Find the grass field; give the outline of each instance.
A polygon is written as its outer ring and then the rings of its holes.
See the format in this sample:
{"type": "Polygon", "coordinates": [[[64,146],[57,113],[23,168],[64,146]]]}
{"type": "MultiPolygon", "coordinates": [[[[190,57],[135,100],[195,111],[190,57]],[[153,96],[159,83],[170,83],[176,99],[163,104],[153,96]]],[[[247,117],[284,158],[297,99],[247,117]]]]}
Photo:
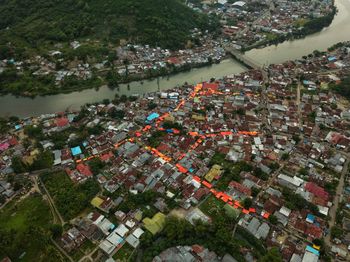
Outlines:
{"type": "Polygon", "coordinates": [[[223,213],[223,209],[224,203],[213,196],[209,196],[199,207],[200,210],[207,215],[213,219],[214,219],[218,216],[221,216],[223,213]]]}
{"type": "Polygon", "coordinates": [[[36,226],[48,225],[51,219],[49,207],[43,202],[40,196],[34,196],[27,198],[17,204],[13,203],[7,206],[0,214],[0,228],[4,228],[10,230],[12,229],[21,232],[25,231],[29,226],[29,225],[36,226]]]}
{"type": "Polygon", "coordinates": [[[0,212],[0,261],[4,256],[9,256],[14,261],[44,261],[66,261],[50,242],[49,228],[52,219],[49,208],[39,195],[32,195],[18,203],[11,203],[2,210],[0,212]]]}
{"type": "Polygon", "coordinates": [[[120,250],[118,250],[116,254],[113,257],[113,259],[121,261],[128,261],[128,259],[134,250],[134,248],[127,243],[125,243],[120,250]]]}

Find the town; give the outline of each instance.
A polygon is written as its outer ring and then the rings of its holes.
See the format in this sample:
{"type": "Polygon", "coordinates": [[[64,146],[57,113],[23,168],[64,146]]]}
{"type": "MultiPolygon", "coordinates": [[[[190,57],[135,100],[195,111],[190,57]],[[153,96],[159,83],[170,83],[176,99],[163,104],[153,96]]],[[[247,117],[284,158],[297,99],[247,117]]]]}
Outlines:
{"type": "MultiPolygon", "coordinates": [[[[336,44],[325,52],[317,51],[298,60],[248,70],[242,73],[178,88],[139,96],[116,96],[98,103],[85,105],[80,111],[69,111],[21,119],[14,117],[1,121],[0,158],[0,189],[2,208],[0,225],[12,227],[11,219],[22,220],[26,213],[25,201],[38,201],[42,207],[34,212],[47,212],[52,218],[50,230],[51,247],[60,251],[56,255],[71,261],[133,261],[142,257],[142,261],[166,261],[171,257],[176,261],[255,261],[263,258],[280,257],[280,261],[348,261],[350,246],[350,177],[349,171],[350,151],[350,105],[345,96],[350,93],[339,88],[343,83],[349,85],[350,59],[350,42],[336,44]]],[[[1,256],[31,258],[32,253],[2,245],[1,256]]],[[[0,243],[7,243],[4,233],[0,243]]],[[[38,219],[31,218],[33,224],[38,219]]]]}
{"type": "Polygon", "coordinates": [[[0,47],[1,52],[0,61],[0,83],[2,87],[1,92],[33,97],[37,95],[45,95],[71,92],[89,88],[96,88],[106,85],[113,89],[118,88],[118,84],[169,75],[194,68],[218,63],[227,57],[225,50],[228,45],[239,51],[246,51],[252,49],[280,43],[288,39],[295,39],[319,31],[324,27],[329,25],[336,11],[332,1],[287,1],[273,0],[261,3],[254,0],[248,1],[199,1],[189,0],[186,4],[195,11],[213,18],[216,29],[215,33],[195,28],[191,30],[188,42],[182,48],[173,50],[158,46],[152,46],[135,42],[131,43],[123,39],[115,43],[106,43],[97,39],[86,39],[52,44],[35,52],[22,53],[22,49],[18,50],[10,43],[0,47]]]}

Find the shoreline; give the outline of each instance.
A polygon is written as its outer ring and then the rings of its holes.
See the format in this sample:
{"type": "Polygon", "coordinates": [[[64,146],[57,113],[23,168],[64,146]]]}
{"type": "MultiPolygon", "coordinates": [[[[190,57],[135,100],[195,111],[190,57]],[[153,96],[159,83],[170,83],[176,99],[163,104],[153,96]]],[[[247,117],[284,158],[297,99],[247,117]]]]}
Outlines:
{"type": "Polygon", "coordinates": [[[132,76],[130,79],[126,80],[119,81],[117,86],[109,87],[106,80],[102,81],[101,85],[94,87],[89,87],[77,88],[66,90],[59,90],[55,91],[55,89],[46,93],[38,94],[18,94],[11,92],[0,92],[0,97],[5,97],[3,96],[9,95],[13,96],[17,98],[29,98],[34,99],[37,97],[44,97],[57,95],[62,94],[68,94],[76,92],[81,92],[85,90],[93,89],[97,90],[104,86],[106,86],[112,90],[118,89],[120,85],[128,85],[134,82],[138,82],[142,84],[145,81],[152,81],[160,77],[163,78],[167,78],[181,73],[188,72],[194,69],[202,68],[206,67],[210,67],[215,64],[219,64],[223,61],[227,59],[232,59],[227,53],[222,59],[210,62],[198,64],[191,65],[187,65],[177,68],[175,72],[171,72],[164,74],[160,73],[150,77],[139,75],[132,76]]]}
{"type": "Polygon", "coordinates": [[[323,26],[316,29],[310,29],[311,31],[305,33],[302,31],[298,34],[293,33],[287,34],[287,36],[283,35],[279,35],[276,39],[259,42],[256,43],[245,48],[241,51],[243,54],[254,49],[261,49],[266,47],[275,45],[276,46],[283,43],[288,41],[292,41],[296,40],[303,39],[313,34],[319,33],[320,32],[331,25],[333,21],[339,10],[338,9],[335,5],[334,0],[333,0],[332,9],[333,9],[331,13],[326,16],[319,18],[314,19],[309,21],[310,22],[316,21],[318,19],[325,19],[327,23],[323,25],[323,26]]]}
{"type": "MultiPolygon", "coordinates": [[[[206,63],[185,65],[178,68],[167,68],[168,72],[166,73],[162,73],[159,71],[155,72],[155,75],[149,76],[142,74],[131,76],[127,79],[118,81],[115,86],[112,87],[108,86],[108,81],[105,79],[102,80],[100,76],[96,76],[101,80],[101,84],[99,86],[91,87],[87,85],[83,87],[69,89],[67,90],[56,89],[52,88],[50,91],[43,93],[32,94],[24,92],[25,93],[15,93],[10,91],[0,92],[0,97],[11,95],[17,98],[31,98],[51,96],[62,94],[68,94],[76,92],[79,92],[90,89],[94,89],[98,90],[102,87],[106,85],[112,90],[119,89],[119,85],[124,84],[128,85],[134,82],[139,82],[143,85],[143,81],[151,81],[156,79],[160,77],[164,78],[168,78],[177,74],[190,71],[193,69],[200,68],[209,67],[216,63],[220,63],[226,59],[232,59],[245,67],[249,70],[251,67],[231,54],[226,52],[226,54],[221,60],[215,61],[210,61],[206,63]]],[[[332,5],[333,11],[327,16],[321,17],[321,19],[328,19],[326,24],[321,27],[303,34],[296,35],[292,33],[291,35],[280,35],[277,39],[265,41],[258,43],[252,45],[242,50],[236,50],[244,54],[250,50],[257,49],[263,49],[263,48],[275,45],[276,46],[285,42],[297,40],[305,38],[313,34],[320,32],[325,28],[329,27],[333,21],[338,12],[338,9],[335,4],[335,1],[333,0],[332,5]]],[[[309,21],[314,21],[314,19],[309,21]]]]}

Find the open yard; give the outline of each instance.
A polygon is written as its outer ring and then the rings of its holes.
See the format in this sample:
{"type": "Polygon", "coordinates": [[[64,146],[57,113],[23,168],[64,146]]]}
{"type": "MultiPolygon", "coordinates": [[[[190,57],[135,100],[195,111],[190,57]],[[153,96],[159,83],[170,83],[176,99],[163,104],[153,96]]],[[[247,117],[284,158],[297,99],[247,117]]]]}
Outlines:
{"type": "Polygon", "coordinates": [[[0,260],[4,257],[9,256],[14,261],[66,261],[50,242],[49,228],[52,220],[49,207],[42,199],[40,195],[32,195],[18,203],[14,202],[5,207],[0,213],[0,260]]]}
{"type": "Polygon", "coordinates": [[[134,250],[134,248],[127,243],[125,243],[120,250],[118,250],[116,254],[112,257],[117,261],[121,261],[124,262],[128,261],[128,259],[134,250]]]}

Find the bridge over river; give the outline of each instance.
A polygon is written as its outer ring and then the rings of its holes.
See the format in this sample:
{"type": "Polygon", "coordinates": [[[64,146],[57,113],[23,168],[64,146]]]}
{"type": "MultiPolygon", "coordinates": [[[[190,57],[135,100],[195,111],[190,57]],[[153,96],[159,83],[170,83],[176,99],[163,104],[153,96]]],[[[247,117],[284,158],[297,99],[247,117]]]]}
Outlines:
{"type": "Polygon", "coordinates": [[[263,65],[258,61],[248,57],[244,55],[245,54],[236,49],[230,46],[226,46],[228,47],[225,47],[225,51],[230,54],[233,58],[241,63],[245,66],[251,69],[256,69],[261,70],[263,67],[263,65]]]}

